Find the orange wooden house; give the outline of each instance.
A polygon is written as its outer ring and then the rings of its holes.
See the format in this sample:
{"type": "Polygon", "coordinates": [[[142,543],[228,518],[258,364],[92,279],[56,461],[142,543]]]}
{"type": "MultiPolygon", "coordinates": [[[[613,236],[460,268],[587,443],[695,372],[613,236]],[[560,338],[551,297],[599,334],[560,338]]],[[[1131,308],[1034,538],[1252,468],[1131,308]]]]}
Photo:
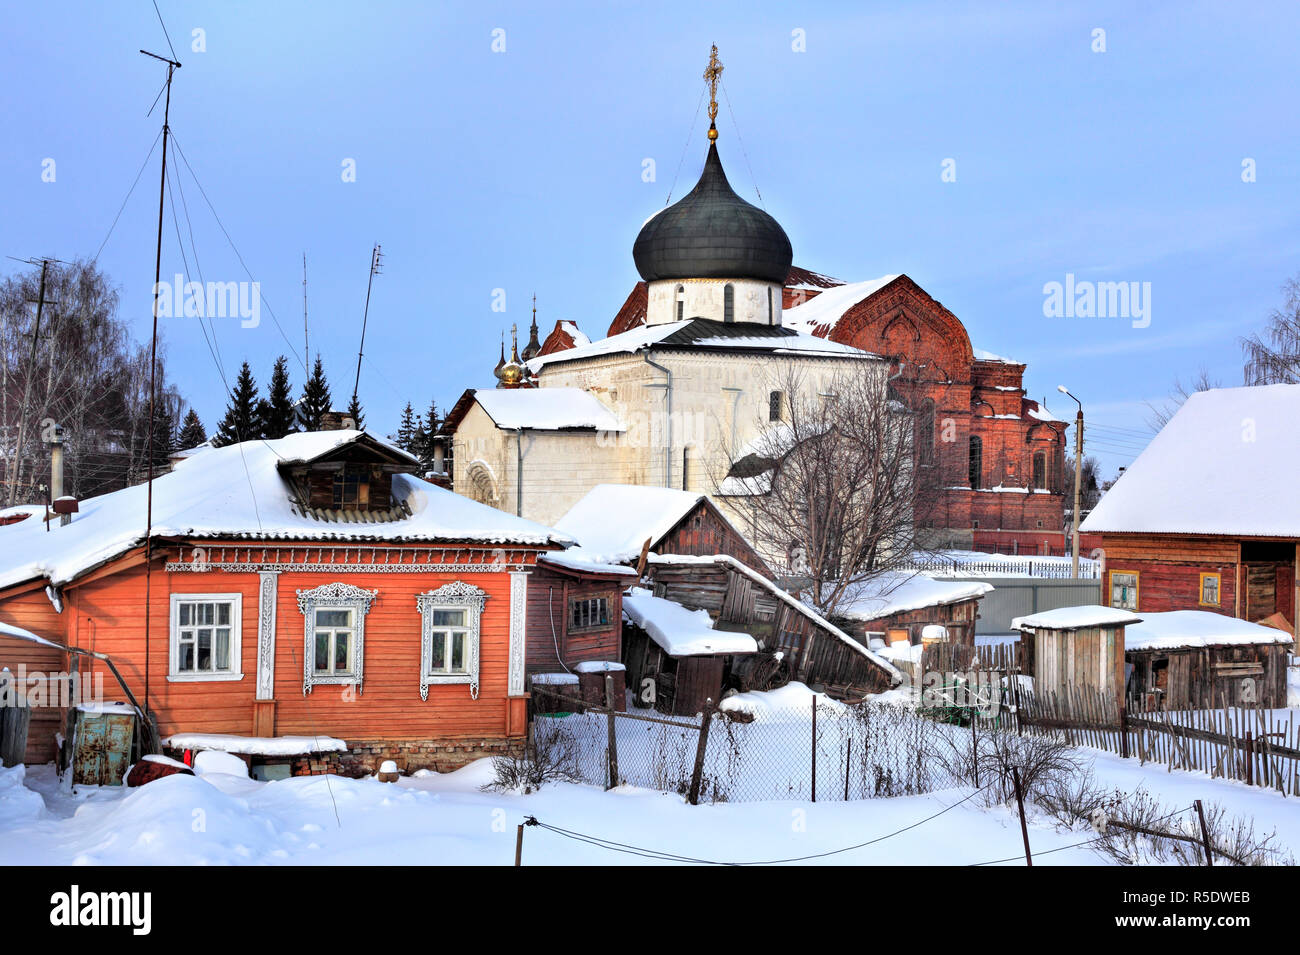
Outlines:
{"type": "MultiPolygon", "coordinates": [[[[415,458],[361,431],[326,431],[208,450],[154,480],[152,538],[145,542],[145,487],[137,486],[82,502],[81,511],[66,527],[31,521],[0,528],[0,619],[53,642],[107,655],[123,676],[102,680],[106,698],[126,699],[126,689],[150,713],[168,750],[211,747],[247,753],[253,763],[290,763],[292,771],[368,772],[392,758],[404,769],[449,768],[503,749],[526,734],[525,639],[529,576],[540,556],[569,542],[555,531],[476,503],[413,477],[415,458]]],[[[48,670],[49,648],[0,637],[0,667],[48,670]]],[[[52,732],[62,721],[34,718],[28,761],[45,762],[54,756],[52,732]]],[[[103,663],[79,654],[82,678],[103,663]]]]}

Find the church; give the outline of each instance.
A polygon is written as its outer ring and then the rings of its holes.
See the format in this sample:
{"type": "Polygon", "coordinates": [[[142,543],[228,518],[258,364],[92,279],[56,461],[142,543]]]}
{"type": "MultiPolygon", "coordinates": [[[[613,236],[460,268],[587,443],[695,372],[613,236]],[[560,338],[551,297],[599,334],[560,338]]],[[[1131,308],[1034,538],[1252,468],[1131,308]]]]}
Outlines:
{"type": "Polygon", "coordinates": [[[815,394],[850,369],[880,376],[913,417],[917,466],[929,469],[938,496],[923,518],[940,546],[1023,553],[1061,553],[1064,548],[1065,425],[1025,392],[1025,364],[974,348],[960,319],[904,274],[849,284],[793,265],[791,240],[774,217],[735,194],[723,168],[717,143],[716,96],[711,96],[708,150],[700,178],[689,194],[646,220],[633,245],[633,259],[640,278],[603,335],[593,340],[571,321],[560,321],[541,341],[534,312],[528,344],[496,364],[497,389],[467,390],[448,416],[442,431],[453,448],[452,486],[460,493],[542,523],[552,523],[597,483],[644,484],[715,493],[719,470],[767,429],[779,426],[791,399],[780,388],[794,377],[815,394]]]}

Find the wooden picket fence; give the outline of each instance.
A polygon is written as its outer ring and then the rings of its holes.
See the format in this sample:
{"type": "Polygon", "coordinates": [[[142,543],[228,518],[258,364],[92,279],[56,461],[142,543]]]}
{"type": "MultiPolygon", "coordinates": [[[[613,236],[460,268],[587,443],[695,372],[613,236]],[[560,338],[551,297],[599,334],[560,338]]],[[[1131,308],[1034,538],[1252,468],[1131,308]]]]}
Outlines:
{"type": "Polygon", "coordinates": [[[1276,790],[1286,795],[1300,795],[1300,727],[1296,723],[1294,711],[1275,711],[1225,705],[1191,710],[1121,711],[1117,700],[1088,688],[1072,688],[1067,694],[1037,693],[1014,685],[1012,693],[1017,723],[1021,731],[1061,734],[1067,744],[1089,746],[1174,769],[1187,769],[1276,790]]]}

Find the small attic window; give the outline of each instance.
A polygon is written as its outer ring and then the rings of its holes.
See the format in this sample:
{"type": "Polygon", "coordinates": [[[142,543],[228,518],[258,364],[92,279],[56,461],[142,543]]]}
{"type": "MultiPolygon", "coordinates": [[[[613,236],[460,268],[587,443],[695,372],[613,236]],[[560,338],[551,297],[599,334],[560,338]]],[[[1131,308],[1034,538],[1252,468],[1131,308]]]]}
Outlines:
{"type": "Polygon", "coordinates": [[[355,509],[359,503],[361,486],[363,481],[362,475],[359,470],[351,469],[345,469],[334,476],[333,485],[333,505],[335,509],[355,509]]]}

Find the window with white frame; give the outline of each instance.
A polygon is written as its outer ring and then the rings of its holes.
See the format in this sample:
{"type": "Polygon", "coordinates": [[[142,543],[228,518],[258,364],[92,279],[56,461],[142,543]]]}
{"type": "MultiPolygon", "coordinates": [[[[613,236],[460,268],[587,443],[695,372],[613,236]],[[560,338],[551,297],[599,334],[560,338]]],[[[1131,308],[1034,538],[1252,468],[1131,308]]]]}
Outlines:
{"type": "Polygon", "coordinates": [[[316,685],[354,684],[360,692],[363,682],[365,618],[378,592],[336,581],[310,590],[297,592],[298,604],[305,622],[304,667],[304,696],[316,685]]]}
{"type": "Polygon", "coordinates": [[[420,698],[427,700],[429,686],[443,684],[469,684],[471,698],[477,699],[479,691],[479,660],[480,620],[487,593],[470,583],[455,581],[442,587],[417,596],[417,605],[422,617],[421,666],[420,698]]]}
{"type": "Polygon", "coordinates": [[[237,594],[172,594],[170,604],[170,650],[169,681],[242,680],[240,645],[242,596],[237,594]]]}

